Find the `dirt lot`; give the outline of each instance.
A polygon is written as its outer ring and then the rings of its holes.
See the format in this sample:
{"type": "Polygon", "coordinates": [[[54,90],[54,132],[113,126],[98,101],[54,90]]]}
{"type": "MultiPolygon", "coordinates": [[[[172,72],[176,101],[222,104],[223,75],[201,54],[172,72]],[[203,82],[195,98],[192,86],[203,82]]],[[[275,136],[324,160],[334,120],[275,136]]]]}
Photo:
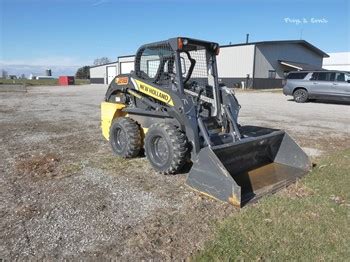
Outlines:
{"type": "MultiPolygon", "coordinates": [[[[112,156],[109,144],[102,139],[99,127],[99,104],[103,97],[106,86],[90,86],[58,87],[31,87],[28,93],[0,93],[0,151],[2,155],[0,162],[0,240],[0,258],[12,259],[93,257],[98,258],[149,259],[164,260],[184,258],[196,252],[212,234],[216,221],[240,211],[232,207],[203,197],[184,186],[186,175],[162,176],[152,171],[145,158],[123,160],[112,156]]],[[[286,129],[317,163],[317,157],[349,146],[350,124],[350,105],[325,103],[296,104],[280,93],[260,92],[237,93],[241,106],[241,123],[286,129]]]]}

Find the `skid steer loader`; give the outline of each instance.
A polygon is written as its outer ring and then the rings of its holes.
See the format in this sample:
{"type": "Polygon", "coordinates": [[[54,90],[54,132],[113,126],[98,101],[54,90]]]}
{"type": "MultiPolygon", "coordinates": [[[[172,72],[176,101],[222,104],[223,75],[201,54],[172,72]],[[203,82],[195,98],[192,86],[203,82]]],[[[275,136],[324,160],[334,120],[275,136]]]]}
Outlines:
{"type": "Polygon", "coordinates": [[[166,174],[173,174],[179,172],[187,162],[192,162],[186,184],[195,189],[216,199],[224,201],[240,207],[268,193],[272,193],[294,181],[308,172],[311,166],[308,157],[285,131],[251,126],[242,126],[237,123],[240,106],[232,90],[219,83],[216,60],[219,50],[217,43],[182,37],[178,37],[141,46],[136,53],[134,69],[130,74],[120,74],[110,84],[105,96],[105,100],[101,105],[102,129],[103,136],[109,141],[115,154],[127,158],[137,157],[143,148],[147,158],[156,171],[166,174]]]}

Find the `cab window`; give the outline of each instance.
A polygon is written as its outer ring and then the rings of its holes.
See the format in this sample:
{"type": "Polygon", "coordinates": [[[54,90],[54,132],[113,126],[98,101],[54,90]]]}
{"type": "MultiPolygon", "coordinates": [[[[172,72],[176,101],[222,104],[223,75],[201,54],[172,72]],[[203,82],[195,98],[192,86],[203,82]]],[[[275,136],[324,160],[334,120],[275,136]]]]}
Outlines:
{"type": "Polygon", "coordinates": [[[145,48],[137,59],[136,64],[139,68],[136,68],[136,73],[139,77],[160,85],[168,83],[171,78],[170,73],[173,74],[175,69],[174,66],[175,55],[169,45],[165,44],[158,46],[145,48]]]}
{"type": "Polygon", "coordinates": [[[147,75],[151,78],[153,78],[155,77],[159,67],[160,61],[159,59],[149,59],[151,60],[146,60],[147,65],[146,67],[146,71],[147,75]]]}

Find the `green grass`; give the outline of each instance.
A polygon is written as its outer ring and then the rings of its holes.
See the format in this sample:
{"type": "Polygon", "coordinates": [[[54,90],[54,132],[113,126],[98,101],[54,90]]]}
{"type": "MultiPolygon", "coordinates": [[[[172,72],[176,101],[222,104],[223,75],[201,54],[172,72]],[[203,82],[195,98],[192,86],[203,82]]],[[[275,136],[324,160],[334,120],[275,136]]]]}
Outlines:
{"type": "MultiPolygon", "coordinates": [[[[9,79],[4,79],[0,78],[0,84],[24,84],[28,86],[48,85],[58,85],[58,79],[43,79],[39,80],[21,79],[13,79],[15,80],[9,79]]],[[[75,84],[78,85],[85,84],[89,84],[90,82],[89,80],[85,79],[75,79],[75,84]]]]}
{"type": "Polygon", "coordinates": [[[88,79],[75,79],[75,84],[78,85],[86,84],[90,84],[90,80],[88,79]]]}
{"type": "Polygon", "coordinates": [[[218,225],[217,232],[215,239],[207,243],[203,251],[199,252],[194,258],[195,261],[222,261],[240,260],[249,261],[253,260],[282,261],[288,260],[301,261],[349,261],[350,257],[350,149],[323,159],[317,167],[296,185],[292,186],[285,191],[263,199],[256,205],[247,206],[218,225]]]}

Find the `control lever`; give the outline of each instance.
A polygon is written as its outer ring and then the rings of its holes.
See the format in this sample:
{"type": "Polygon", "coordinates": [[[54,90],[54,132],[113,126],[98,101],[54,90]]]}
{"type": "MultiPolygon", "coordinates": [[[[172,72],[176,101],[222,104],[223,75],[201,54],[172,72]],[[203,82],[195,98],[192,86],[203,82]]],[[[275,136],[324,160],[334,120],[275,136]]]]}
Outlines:
{"type": "Polygon", "coordinates": [[[229,120],[233,129],[231,132],[232,136],[232,138],[235,140],[233,141],[241,140],[242,136],[240,132],[237,124],[235,120],[232,116],[231,111],[229,106],[226,105],[222,108],[224,108],[225,113],[229,120]]]}
{"type": "Polygon", "coordinates": [[[204,92],[204,88],[200,88],[199,92],[196,99],[197,110],[196,115],[198,120],[198,118],[202,108],[202,104],[200,103],[200,99],[203,92],[204,92]]]}

